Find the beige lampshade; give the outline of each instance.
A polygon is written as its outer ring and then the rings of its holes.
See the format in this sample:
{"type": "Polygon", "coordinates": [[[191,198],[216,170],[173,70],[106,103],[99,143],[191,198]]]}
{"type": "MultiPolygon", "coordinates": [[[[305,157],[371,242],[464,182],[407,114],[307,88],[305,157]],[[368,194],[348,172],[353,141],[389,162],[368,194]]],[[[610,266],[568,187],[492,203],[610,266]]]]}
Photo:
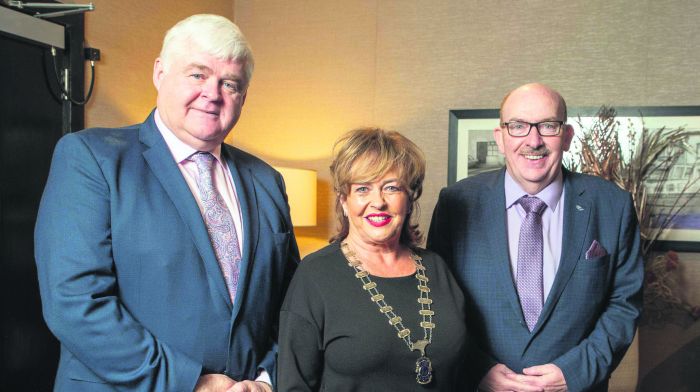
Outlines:
{"type": "Polygon", "coordinates": [[[282,175],[284,179],[290,208],[292,223],[295,227],[304,226],[316,226],[317,178],[317,171],[282,167],[275,167],[282,175]]]}

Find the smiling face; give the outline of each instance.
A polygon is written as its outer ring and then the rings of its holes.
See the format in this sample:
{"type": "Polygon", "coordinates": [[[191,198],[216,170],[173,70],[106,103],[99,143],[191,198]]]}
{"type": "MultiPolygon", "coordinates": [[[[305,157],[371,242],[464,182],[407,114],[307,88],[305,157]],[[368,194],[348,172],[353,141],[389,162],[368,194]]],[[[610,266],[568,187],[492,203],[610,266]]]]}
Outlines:
{"type": "MultiPolygon", "coordinates": [[[[505,156],[507,169],[512,178],[529,194],[534,195],[543,189],[553,181],[561,170],[563,152],[569,149],[573,135],[573,128],[566,123],[558,136],[540,136],[534,126],[526,137],[514,137],[509,135],[505,126],[500,126],[494,130],[494,137],[501,151],[505,156]]],[[[532,123],[536,123],[549,120],[556,121],[566,121],[565,111],[559,94],[547,87],[539,84],[529,84],[521,87],[513,91],[504,102],[501,109],[501,122],[522,121],[532,123]]]]}
{"type": "Polygon", "coordinates": [[[371,246],[398,247],[401,231],[404,224],[409,206],[409,196],[396,171],[392,170],[376,180],[365,183],[352,183],[347,196],[341,196],[342,207],[348,218],[349,224],[348,240],[355,242],[360,242],[371,246]]]}
{"type": "Polygon", "coordinates": [[[167,65],[160,58],[155,61],[153,80],[158,91],[157,106],[161,117],[168,128],[183,142],[200,151],[211,151],[223,142],[227,135],[239,119],[246,95],[247,82],[244,70],[245,62],[234,60],[222,60],[201,51],[195,50],[186,54],[175,54],[167,65]]]}

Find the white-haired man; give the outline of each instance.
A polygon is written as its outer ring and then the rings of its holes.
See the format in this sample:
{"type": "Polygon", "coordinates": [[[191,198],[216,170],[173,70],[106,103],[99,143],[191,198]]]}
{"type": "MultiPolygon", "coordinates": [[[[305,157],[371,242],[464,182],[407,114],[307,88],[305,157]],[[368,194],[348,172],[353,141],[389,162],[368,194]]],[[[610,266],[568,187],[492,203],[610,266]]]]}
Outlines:
{"type": "Polygon", "coordinates": [[[36,227],[35,248],[44,313],[47,324],[61,342],[61,356],[54,389],[61,391],[226,391],[269,391],[275,379],[277,315],[287,286],[299,259],[281,175],[262,161],[222,142],[239,119],[253,68],[252,52],[239,29],[224,16],[196,15],[177,23],[166,35],[160,56],[154,63],[153,81],[158,91],[157,106],[143,124],[117,129],[95,128],[67,135],[57,144],[36,227]]]}

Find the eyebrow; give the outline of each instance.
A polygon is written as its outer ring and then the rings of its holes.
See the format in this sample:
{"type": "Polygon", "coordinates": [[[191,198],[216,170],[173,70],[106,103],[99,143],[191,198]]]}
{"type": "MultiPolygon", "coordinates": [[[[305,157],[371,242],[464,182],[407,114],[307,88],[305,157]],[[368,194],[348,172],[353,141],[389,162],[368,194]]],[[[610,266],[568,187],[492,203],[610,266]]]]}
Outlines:
{"type": "MultiPolygon", "coordinates": [[[[185,72],[189,72],[190,70],[195,69],[206,72],[211,73],[214,71],[211,68],[205,65],[198,63],[192,63],[185,67],[185,72]]],[[[243,83],[243,78],[233,74],[223,74],[221,80],[229,80],[234,81],[239,83],[243,83]]]]}
{"type": "MultiPolygon", "coordinates": [[[[392,178],[384,180],[379,184],[382,185],[382,186],[392,182],[397,182],[401,183],[401,180],[398,178],[392,178]]],[[[351,185],[363,186],[370,185],[376,181],[368,181],[364,182],[351,182],[351,185]]]]}
{"type": "MultiPolygon", "coordinates": [[[[550,121],[562,121],[557,118],[557,116],[553,116],[551,117],[547,117],[538,121],[533,123],[545,122],[550,121]]],[[[530,122],[518,117],[515,117],[510,119],[507,121],[503,121],[506,122],[525,122],[530,123],[530,122]]]]}
{"type": "Polygon", "coordinates": [[[185,67],[185,71],[188,71],[194,68],[202,71],[207,71],[211,72],[212,71],[211,68],[210,68],[205,65],[197,63],[192,63],[185,67]]]}
{"type": "Polygon", "coordinates": [[[401,180],[398,178],[391,178],[382,182],[382,185],[385,185],[392,182],[397,182],[401,183],[401,180]]]}

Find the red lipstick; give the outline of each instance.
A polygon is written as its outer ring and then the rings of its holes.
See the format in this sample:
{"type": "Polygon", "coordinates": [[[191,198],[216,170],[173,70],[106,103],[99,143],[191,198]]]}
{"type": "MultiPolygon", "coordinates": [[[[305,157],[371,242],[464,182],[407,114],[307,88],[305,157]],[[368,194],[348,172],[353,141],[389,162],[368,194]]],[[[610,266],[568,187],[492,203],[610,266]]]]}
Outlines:
{"type": "Polygon", "coordinates": [[[386,214],[370,214],[365,217],[365,220],[371,225],[375,227],[381,227],[386,225],[390,223],[392,219],[390,215],[386,214]]]}

